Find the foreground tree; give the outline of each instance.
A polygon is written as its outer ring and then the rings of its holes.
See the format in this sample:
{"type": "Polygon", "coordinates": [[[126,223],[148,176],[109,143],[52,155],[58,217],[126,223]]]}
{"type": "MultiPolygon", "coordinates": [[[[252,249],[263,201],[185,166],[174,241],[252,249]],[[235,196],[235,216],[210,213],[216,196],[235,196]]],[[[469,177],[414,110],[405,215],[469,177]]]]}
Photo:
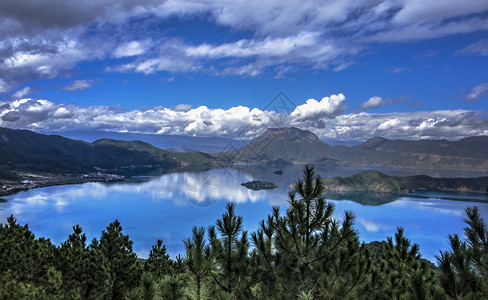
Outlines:
{"type": "Polygon", "coordinates": [[[211,262],[209,258],[210,248],[206,247],[205,242],[205,227],[192,227],[192,239],[189,238],[184,242],[186,251],[186,257],[185,261],[187,265],[188,269],[194,277],[196,282],[196,299],[200,300],[201,296],[201,287],[202,281],[210,272],[212,268],[211,262]]]}
{"type": "Polygon", "coordinates": [[[133,243],[128,236],[122,233],[122,228],[119,221],[115,220],[103,231],[99,243],[95,238],[90,248],[100,251],[100,254],[107,259],[109,268],[113,278],[113,283],[110,298],[113,299],[122,299],[125,293],[139,284],[139,279],[141,275],[141,271],[137,263],[137,255],[133,252],[132,245],[133,243]]]}
{"type": "Polygon", "coordinates": [[[36,239],[34,235],[30,230],[28,225],[21,226],[13,216],[9,216],[5,224],[0,224],[0,299],[13,299],[56,298],[61,284],[60,274],[53,267],[55,259],[55,246],[47,239],[42,238],[36,239]]]}
{"type": "Polygon", "coordinates": [[[74,299],[78,298],[89,299],[105,299],[110,296],[111,288],[113,283],[107,259],[101,253],[99,249],[89,249],[86,244],[86,235],[82,233],[82,228],[78,225],[72,227],[74,232],[62,243],[58,250],[57,255],[58,259],[56,261],[59,269],[62,273],[63,279],[63,291],[70,298],[74,299]]]}
{"type": "Polygon", "coordinates": [[[320,176],[316,176],[313,167],[306,166],[303,173],[303,178],[298,180],[289,194],[289,206],[284,215],[280,215],[279,208],[274,207],[273,212],[266,222],[261,222],[261,229],[251,235],[253,239],[259,259],[264,262],[261,271],[266,273],[266,284],[272,285],[279,283],[280,287],[270,286],[262,286],[262,290],[267,293],[274,293],[279,289],[282,297],[289,299],[307,296],[324,299],[353,297],[366,280],[365,274],[369,265],[366,256],[361,255],[359,243],[356,232],[352,227],[354,218],[353,213],[346,212],[341,224],[332,218],[334,207],[332,203],[327,203],[323,195],[323,187],[320,176]]]}
{"type": "Polygon", "coordinates": [[[440,252],[440,254],[437,258],[441,272],[440,283],[446,294],[453,299],[488,299],[488,229],[487,225],[482,218],[477,207],[469,207],[466,209],[467,219],[464,220],[468,226],[464,229],[465,233],[465,239],[463,240],[457,235],[449,235],[451,251],[440,252]]]}
{"type": "Polygon", "coordinates": [[[235,215],[235,203],[228,203],[221,219],[216,220],[216,225],[219,233],[218,235],[213,225],[208,229],[210,244],[209,255],[214,263],[215,269],[212,275],[215,285],[229,295],[233,295],[239,298],[250,298],[249,257],[249,245],[247,232],[242,230],[243,217],[235,215]]]}
{"type": "Polygon", "coordinates": [[[166,274],[168,274],[171,270],[171,262],[169,256],[166,252],[166,248],[163,244],[163,241],[158,239],[156,245],[153,245],[146,262],[144,267],[146,272],[150,273],[154,278],[158,280],[162,278],[166,274]]]}

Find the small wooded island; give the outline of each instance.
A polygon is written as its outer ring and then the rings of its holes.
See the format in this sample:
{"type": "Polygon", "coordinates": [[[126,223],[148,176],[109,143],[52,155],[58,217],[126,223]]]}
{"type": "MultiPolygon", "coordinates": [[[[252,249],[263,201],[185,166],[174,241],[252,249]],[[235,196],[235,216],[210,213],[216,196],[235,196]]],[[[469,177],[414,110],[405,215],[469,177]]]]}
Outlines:
{"type": "Polygon", "coordinates": [[[240,184],[243,186],[249,189],[257,191],[257,190],[272,189],[279,187],[279,186],[273,183],[264,181],[254,180],[252,181],[247,182],[240,184]]]}
{"type": "Polygon", "coordinates": [[[389,176],[377,171],[364,171],[348,177],[330,177],[322,179],[323,184],[326,191],[343,192],[366,192],[389,193],[411,193],[420,190],[445,191],[452,192],[485,193],[488,185],[488,177],[468,178],[436,178],[424,175],[406,176],[389,176]]]}

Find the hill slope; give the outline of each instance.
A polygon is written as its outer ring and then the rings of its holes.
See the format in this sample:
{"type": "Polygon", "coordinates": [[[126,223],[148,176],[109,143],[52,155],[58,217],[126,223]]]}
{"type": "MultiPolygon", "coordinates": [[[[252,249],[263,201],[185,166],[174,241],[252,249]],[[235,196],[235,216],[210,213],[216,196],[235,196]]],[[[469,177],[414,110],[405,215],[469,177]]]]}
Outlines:
{"type": "Polygon", "coordinates": [[[488,177],[470,178],[434,178],[426,175],[406,176],[389,176],[377,171],[364,171],[348,177],[333,177],[323,178],[322,181],[326,190],[337,192],[353,192],[362,191],[388,193],[409,193],[418,190],[434,190],[441,191],[462,192],[485,193],[488,185],[488,177]]]}
{"type": "Polygon", "coordinates": [[[431,169],[457,170],[476,171],[488,171],[488,136],[480,136],[467,138],[457,141],[435,140],[421,140],[417,141],[397,140],[391,140],[383,138],[373,138],[360,145],[351,147],[339,146],[334,147],[333,157],[354,166],[380,166],[402,168],[431,169]]]}
{"type": "Polygon", "coordinates": [[[321,142],[317,136],[311,132],[302,130],[295,128],[268,128],[262,135],[256,138],[246,145],[236,150],[226,152],[222,154],[223,158],[233,161],[266,162],[277,160],[286,161],[297,163],[333,163],[337,162],[329,157],[333,147],[321,142]]]}
{"type": "Polygon", "coordinates": [[[209,155],[201,153],[178,153],[160,149],[142,141],[120,141],[104,139],[89,143],[70,139],[59,136],[38,134],[27,130],[16,130],[4,128],[0,128],[0,165],[2,169],[45,172],[65,172],[76,173],[89,172],[102,169],[115,173],[122,173],[126,170],[141,168],[162,168],[173,169],[193,165],[205,165],[212,166],[213,158],[209,155]]]}
{"type": "Polygon", "coordinates": [[[351,166],[370,166],[404,168],[448,170],[483,171],[488,171],[488,136],[472,137],[463,139],[459,141],[433,140],[410,141],[404,140],[391,140],[383,138],[373,138],[359,145],[350,147],[344,146],[330,146],[320,141],[316,135],[311,132],[293,128],[269,128],[260,136],[253,140],[247,145],[235,150],[223,153],[219,156],[231,162],[241,161],[265,163],[279,159],[299,164],[321,164],[351,166]]]}

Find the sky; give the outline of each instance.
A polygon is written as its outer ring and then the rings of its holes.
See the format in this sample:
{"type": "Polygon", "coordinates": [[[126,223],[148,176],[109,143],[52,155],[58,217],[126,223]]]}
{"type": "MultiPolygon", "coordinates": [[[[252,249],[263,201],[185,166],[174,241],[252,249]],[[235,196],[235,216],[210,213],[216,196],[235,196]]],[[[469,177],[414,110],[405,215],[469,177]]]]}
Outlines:
{"type": "Polygon", "coordinates": [[[97,1],[29,0],[1,0],[0,5],[0,127],[27,129],[40,132],[101,131],[222,137],[248,139],[256,137],[269,127],[296,127],[314,132],[323,140],[362,141],[377,136],[395,139],[444,139],[455,140],[471,136],[488,135],[488,0],[454,0],[432,1],[410,0],[268,0],[264,1],[250,0],[101,0],[97,1]]]}

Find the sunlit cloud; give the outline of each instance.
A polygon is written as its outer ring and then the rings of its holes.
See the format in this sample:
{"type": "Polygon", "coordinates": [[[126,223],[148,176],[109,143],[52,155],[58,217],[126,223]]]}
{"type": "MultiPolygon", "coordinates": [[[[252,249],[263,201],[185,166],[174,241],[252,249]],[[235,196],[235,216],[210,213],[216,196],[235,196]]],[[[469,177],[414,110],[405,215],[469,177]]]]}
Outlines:
{"type": "MultiPolygon", "coordinates": [[[[37,99],[23,99],[0,103],[0,126],[52,132],[105,130],[103,131],[200,136],[216,136],[245,139],[255,138],[269,127],[296,127],[313,132],[323,139],[361,141],[377,136],[395,139],[459,139],[471,136],[488,135],[488,119],[482,111],[458,110],[421,111],[404,113],[345,113],[346,97],[342,94],[324,97],[319,101],[311,98],[290,112],[278,112],[240,106],[224,109],[201,106],[194,108],[187,104],[181,104],[171,108],[166,108],[161,106],[137,110],[125,110],[120,107],[102,106],[79,106],[72,104],[57,104],[47,100],[37,99]]],[[[381,99],[369,104],[380,105],[385,100],[381,99]]]]}

